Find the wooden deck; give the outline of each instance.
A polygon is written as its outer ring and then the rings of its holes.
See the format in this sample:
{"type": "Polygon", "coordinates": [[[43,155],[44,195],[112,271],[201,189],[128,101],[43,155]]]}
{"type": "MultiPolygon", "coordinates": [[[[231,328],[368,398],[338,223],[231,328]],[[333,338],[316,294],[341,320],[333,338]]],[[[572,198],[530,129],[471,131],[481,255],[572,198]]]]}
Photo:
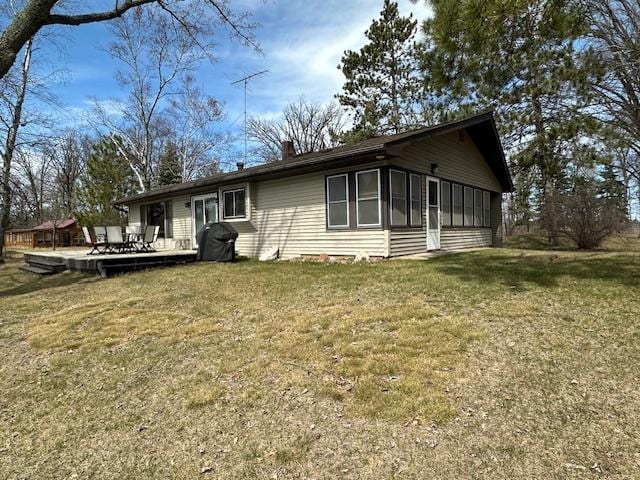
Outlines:
{"type": "Polygon", "coordinates": [[[52,274],[67,270],[96,274],[106,277],[114,274],[159,267],[170,266],[192,262],[196,260],[197,254],[196,250],[161,250],[154,252],[146,253],[110,254],[100,255],[96,254],[88,255],[89,249],[71,249],[58,251],[36,252],[24,252],[25,270],[41,274],[52,274]]]}

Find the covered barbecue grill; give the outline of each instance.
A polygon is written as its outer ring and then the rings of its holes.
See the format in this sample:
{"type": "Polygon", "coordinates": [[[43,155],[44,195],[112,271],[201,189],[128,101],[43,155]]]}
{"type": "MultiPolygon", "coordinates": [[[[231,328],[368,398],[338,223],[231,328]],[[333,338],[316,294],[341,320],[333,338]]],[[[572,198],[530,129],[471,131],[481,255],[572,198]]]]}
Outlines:
{"type": "Polygon", "coordinates": [[[197,260],[202,261],[210,261],[227,262],[234,261],[235,257],[235,241],[238,236],[237,231],[228,223],[206,223],[197,234],[198,251],[197,252],[197,260]]]}

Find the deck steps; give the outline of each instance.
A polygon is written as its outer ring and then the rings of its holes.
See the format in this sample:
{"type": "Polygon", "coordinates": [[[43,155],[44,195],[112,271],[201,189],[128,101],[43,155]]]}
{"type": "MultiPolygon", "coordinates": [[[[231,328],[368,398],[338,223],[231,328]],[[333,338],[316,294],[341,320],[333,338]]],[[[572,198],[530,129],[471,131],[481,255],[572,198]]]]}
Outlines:
{"type": "Polygon", "coordinates": [[[32,255],[26,253],[24,257],[25,263],[25,267],[31,267],[31,270],[26,270],[34,273],[45,274],[53,274],[65,271],[67,267],[65,263],[62,259],[55,257],[32,255]]]}
{"type": "Polygon", "coordinates": [[[57,271],[49,269],[39,267],[28,264],[25,264],[18,268],[20,268],[20,270],[26,271],[32,273],[40,275],[52,275],[58,273],[57,271]]]}

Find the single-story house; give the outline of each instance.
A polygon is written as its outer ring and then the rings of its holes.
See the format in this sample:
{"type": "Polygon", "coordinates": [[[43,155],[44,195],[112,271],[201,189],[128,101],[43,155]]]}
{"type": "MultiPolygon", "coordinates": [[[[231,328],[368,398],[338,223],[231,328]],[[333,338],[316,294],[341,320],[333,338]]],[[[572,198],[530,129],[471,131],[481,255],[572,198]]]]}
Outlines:
{"type": "Polygon", "coordinates": [[[235,248],[240,255],[255,257],[275,247],[282,258],[309,255],[353,256],[366,252],[369,256],[388,257],[422,253],[431,250],[449,250],[474,247],[501,246],[502,194],[514,189],[492,113],[488,112],[468,118],[398,134],[376,137],[356,144],[296,155],[290,142],[283,142],[283,160],[249,168],[239,164],[237,170],[179,184],[167,186],[119,199],[115,205],[128,207],[129,224],[137,226],[160,225],[159,246],[166,248],[196,248],[196,232],[207,222],[230,221],[239,233],[235,248]]]}
{"type": "Polygon", "coordinates": [[[5,231],[5,246],[12,247],[32,248],[41,247],[52,247],[54,231],[55,229],[56,246],[76,246],[81,244],[78,232],[78,228],[75,219],[67,218],[69,219],[51,220],[46,221],[41,224],[31,228],[13,229],[5,231]]]}

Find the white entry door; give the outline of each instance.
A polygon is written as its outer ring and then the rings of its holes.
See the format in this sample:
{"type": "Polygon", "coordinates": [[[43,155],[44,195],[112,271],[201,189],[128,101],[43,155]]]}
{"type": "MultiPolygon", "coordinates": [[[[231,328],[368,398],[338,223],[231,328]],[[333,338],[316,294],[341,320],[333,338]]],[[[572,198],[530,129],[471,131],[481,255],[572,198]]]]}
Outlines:
{"type": "Polygon", "coordinates": [[[427,197],[427,250],[440,250],[440,185],[438,178],[427,177],[427,197]]]}
{"type": "Polygon", "coordinates": [[[197,239],[196,237],[199,230],[207,223],[218,221],[218,204],[217,193],[209,194],[191,197],[192,231],[193,248],[197,248],[197,239]]]}

